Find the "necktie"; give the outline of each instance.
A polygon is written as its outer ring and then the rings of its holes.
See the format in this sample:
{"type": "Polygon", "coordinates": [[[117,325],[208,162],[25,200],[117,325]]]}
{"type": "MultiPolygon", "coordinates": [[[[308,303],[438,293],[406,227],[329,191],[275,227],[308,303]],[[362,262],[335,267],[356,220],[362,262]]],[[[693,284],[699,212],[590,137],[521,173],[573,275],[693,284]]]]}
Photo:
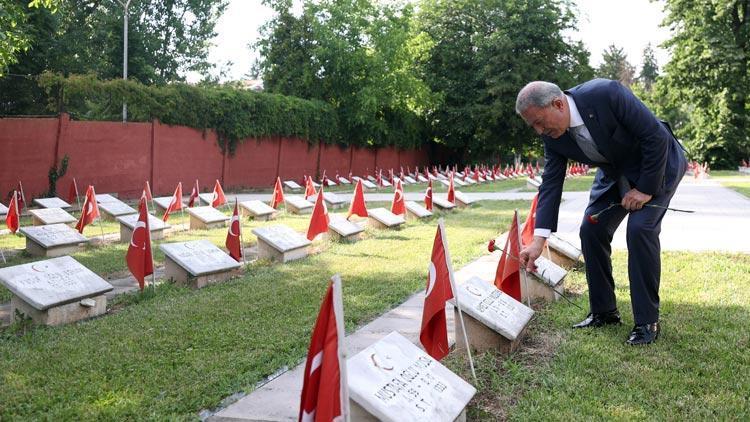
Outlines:
{"type": "MultiPolygon", "coordinates": [[[[591,160],[596,163],[608,163],[608,161],[598,150],[588,130],[585,125],[580,125],[569,129],[575,141],[584,154],[591,160]]],[[[624,196],[630,189],[630,184],[624,175],[620,175],[617,181],[618,189],[621,195],[624,196]]]]}

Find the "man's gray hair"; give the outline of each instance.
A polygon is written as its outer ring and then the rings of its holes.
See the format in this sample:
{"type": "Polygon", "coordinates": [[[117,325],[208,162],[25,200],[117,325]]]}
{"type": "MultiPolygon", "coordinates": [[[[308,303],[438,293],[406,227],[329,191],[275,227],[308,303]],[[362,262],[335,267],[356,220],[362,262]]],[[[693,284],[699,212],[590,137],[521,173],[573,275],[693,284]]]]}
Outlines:
{"type": "Polygon", "coordinates": [[[534,81],[529,83],[520,90],[517,97],[515,109],[517,114],[522,115],[520,114],[532,106],[542,108],[549,106],[554,99],[563,97],[563,92],[556,84],[544,81],[534,81]]]}

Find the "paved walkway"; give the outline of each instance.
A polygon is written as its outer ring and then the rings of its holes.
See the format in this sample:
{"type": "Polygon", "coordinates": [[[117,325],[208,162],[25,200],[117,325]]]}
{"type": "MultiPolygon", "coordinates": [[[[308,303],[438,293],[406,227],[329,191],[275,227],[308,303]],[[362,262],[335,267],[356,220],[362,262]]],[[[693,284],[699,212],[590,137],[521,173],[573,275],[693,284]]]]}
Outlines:
{"type": "MultiPolygon", "coordinates": [[[[667,250],[687,250],[696,251],[709,250],[743,252],[750,253],[750,199],[710,180],[696,181],[686,178],[679,188],[671,204],[675,208],[695,210],[693,214],[668,212],[662,224],[662,249],[667,250]]],[[[211,421],[292,421],[297,419],[304,364],[300,364],[211,416],[205,411],[201,416],[211,421]]],[[[399,306],[347,336],[345,341],[348,357],[353,355],[394,330],[404,335],[417,345],[424,297],[424,290],[412,296],[399,306]]],[[[563,195],[558,231],[560,235],[575,244],[579,244],[577,235],[588,200],[588,192],[570,192],[563,195]]],[[[477,259],[456,273],[456,281],[460,284],[473,275],[489,281],[494,279],[494,274],[499,258],[499,251],[477,259]]],[[[490,200],[533,199],[534,192],[466,193],[472,200],[490,200]]],[[[613,244],[615,248],[625,248],[625,221],[615,234],[613,244]]],[[[390,201],[392,194],[365,194],[366,201],[390,201]]],[[[454,331],[452,305],[447,305],[449,320],[449,339],[453,343],[454,331]]],[[[240,195],[241,200],[253,199],[270,200],[270,195],[240,195]]],[[[422,200],[422,193],[406,193],[407,200],[422,200]]]]}

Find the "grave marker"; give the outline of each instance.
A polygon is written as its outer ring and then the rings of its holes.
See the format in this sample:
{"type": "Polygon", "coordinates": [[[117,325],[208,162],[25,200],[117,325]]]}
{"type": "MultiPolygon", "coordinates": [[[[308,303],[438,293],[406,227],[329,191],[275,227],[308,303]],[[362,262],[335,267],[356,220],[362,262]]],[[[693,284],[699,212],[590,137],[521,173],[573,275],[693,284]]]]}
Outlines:
{"type": "Polygon", "coordinates": [[[64,209],[71,208],[71,205],[61,199],[56,197],[50,198],[37,198],[33,199],[33,203],[42,208],[57,208],[64,209]]]}
{"type": "Polygon", "coordinates": [[[456,205],[463,208],[466,207],[470,207],[474,202],[474,200],[470,199],[467,195],[462,192],[458,191],[455,191],[455,195],[456,205]]]}
{"type": "Polygon", "coordinates": [[[409,184],[416,184],[417,182],[413,177],[409,176],[404,176],[404,181],[409,184]]]}
{"type": "Polygon", "coordinates": [[[450,202],[444,197],[433,196],[433,205],[441,209],[442,210],[451,210],[455,208],[455,204],[451,202],[450,202]]]}
{"type": "Polygon", "coordinates": [[[403,216],[393,214],[392,212],[384,208],[368,209],[368,221],[370,226],[383,229],[392,228],[396,228],[406,222],[403,216]]]}
{"type": "Polygon", "coordinates": [[[299,184],[292,180],[287,180],[283,182],[284,185],[293,191],[298,191],[302,190],[302,186],[299,185],[299,184]]]}
{"type": "Polygon", "coordinates": [[[102,217],[107,220],[115,221],[117,217],[132,214],[136,214],[137,210],[134,209],[123,202],[116,199],[114,201],[99,203],[98,207],[101,212],[102,217]]]}
{"type": "Polygon", "coordinates": [[[56,224],[63,224],[74,223],[78,220],[66,211],[60,208],[43,208],[41,209],[35,209],[29,210],[32,217],[32,225],[37,226],[56,224]]]}
{"type": "Polygon", "coordinates": [[[339,182],[342,184],[351,184],[351,181],[350,181],[344,177],[340,176],[339,177],[339,182]]]}
{"type": "Polygon", "coordinates": [[[527,177],[527,188],[532,189],[536,189],[538,190],[541,185],[541,183],[535,179],[529,177],[528,179],[527,177]]]}
{"type": "Polygon", "coordinates": [[[347,360],[347,383],[349,387],[351,416],[352,421],[444,421],[465,421],[465,408],[476,392],[476,389],[395,331],[347,360]]]}
{"type": "Polygon", "coordinates": [[[407,216],[410,218],[421,219],[431,217],[433,213],[420,204],[414,201],[406,201],[405,204],[407,212],[407,216]]]}
{"type": "MultiPolygon", "coordinates": [[[[466,317],[465,322],[466,330],[471,347],[480,352],[492,349],[498,350],[504,354],[509,354],[517,349],[522,340],[525,330],[533,315],[534,311],[498,289],[494,285],[475,276],[471,276],[465,283],[457,287],[459,303],[466,317]]],[[[455,321],[455,328],[456,338],[463,338],[463,331],[457,315],[455,321]]],[[[465,342],[456,342],[456,349],[465,349],[465,342]]],[[[451,303],[455,304],[455,299],[451,299],[451,303]]]]}
{"type": "Polygon", "coordinates": [[[271,219],[275,218],[277,210],[273,208],[267,204],[261,201],[257,200],[252,200],[250,201],[244,201],[239,203],[239,206],[244,210],[243,213],[246,211],[250,218],[260,221],[267,221],[271,219]]]}
{"type": "MultiPolygon", "coordinates": [[[[173,199],[173,196],[168,196],[166,197],[157,197],[153,198],[153,200],[155,204],[159,209],[162,213],[166,211],[171,203],[173,199]]],[[[182,201],[183,208],[187,207],[186,206],[186,202],[182,201]]]]}
{"type": "Polygon", "coordinates": [[[572,244],[553,233],[547,240],[550,253],[550,258],[554,263],[563,268],[569,269],[578,266],[582,263],[582,255],[581,250],[572,244]]]}
{"type": "Polygon", "coordinates": [[[4,205],[0,203],[0,215],[7,215],[8,211],[8,208],[4,205]]]}
{"type": "Polygon", "coordinates": [[[114,288],[96,274],[82,265],[69,255],[56,258],[13,266],[0,269],[0,282],[11,291],[11,316],[18,312],[31,318],[36,324],[53,326],[70,323],[103,314],[106,310],[107,301],[104,293],[114,288]]]}
{"type": "Polygon", "coordinates": [[[299,196],[285,195],[285,206],[288,211],[294,214],[308,214],[312,213],[313,208],[314,204],[310,202],[299,196]]]}
{"type": "MultiPolygon", "coordinates": [[[[117,217],[117,220],[120,224],[120,242],[131,242],[133,230],[139,218],[139,214],[132,214],[124,216],[117,217]]],[[[157,240],[165,238],[165,229],[172,227],[160,219],[150,214],[148,217],[150,231],[152,240],[157,240]]]]}
{"type": "Polygon", "coordinates": [[[312,243],[307,238],[285,225],[270,226],[255,228],[252,232],[258,237],[258,257],[275,260],[283,263],[294,260],[303,258],[308,255],[308,246],[312,243]]]}
{"type": "Polygon", "coordinates": [[[548,259],[541,255],[535,262],[537,268],[537,272],[531,273],[527,273],[526,279],[528,282],[528,286],[521,279],[521,287],[522,301],[526,303],[527,297],[533,300],[540,298],[549,301],[557,301],[564,292],[564,279],[567,273],[565,270],[548,259]]]}
{"type": "Polygon", "coordinates": [[[240,263],[209,241],[202,239],[193,241],[161,244],[159,247],[165,255],[165,274],[167,278],[173,279],[176,283],[188,286],[192,288],[201,288],[207,285],[220,282],[239,274],[240,263]]]}
{"type": "Polygon", "coordinates": [[[329,214],[329,228],[328,232],[331,236],[340,240],[349,241],[355,241],[359,238],[359,234],[365,230],[358,224],[350,221],[338,214],[329,214]]]}
{"type": "Polygon", "coordinates": [[[121,201],[111,194],[97,194],[95,195],[97,203],[99,204],[107,202],[121,202],[121,201]]]}
{"type": "Polygon", "coordinates": [[[224,227],[226,226],[226,222],[230,220],[230,217],[224,214],[218,210],[210,206],[201,206],[187,209],[190,221],[190,230],[203,229],[210,229],[224,227]]]}
{"type": "Polygon", "coordinates": [[[323,199],[326,203],[329,209],[340,209],[348,204],[347,200],[340,196],[332,192],[323,192],[323,199]]]}
{"type": "Polygon", "coordinates": [[[78,250],[79,244],[88,242],[88,239],[77,231],[66,224],[54,224],[50,225],[23,227],[19,230],[26,238],[26,251],[33,256],[50,257],[54,257],[71,254],[78,250]]]}

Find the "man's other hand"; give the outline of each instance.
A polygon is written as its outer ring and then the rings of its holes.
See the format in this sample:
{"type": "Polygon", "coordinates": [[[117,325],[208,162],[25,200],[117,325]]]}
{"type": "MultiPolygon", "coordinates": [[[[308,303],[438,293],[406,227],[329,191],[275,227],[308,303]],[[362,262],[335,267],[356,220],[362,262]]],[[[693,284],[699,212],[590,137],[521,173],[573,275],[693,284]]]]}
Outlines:
{"type": "Polygon", "coordinates": [[[523,248],[520,252],[519,260],[521,265],[526,267],[526,272],[536,272],[536,267],[535,262],[537,258],[541,255],[546,239],[542,237],[538,236],[534,236],[532,242],[527,246],[523,248]]]}
{"type": "Polygon", "coordinates": [[[652,196],[641,192],[634,188],[629,191],[626,194],[623,198],[621,204],[624,209],[629,211],[640,210],[643,206],[645,204],[652,199],[652,196]]]}

